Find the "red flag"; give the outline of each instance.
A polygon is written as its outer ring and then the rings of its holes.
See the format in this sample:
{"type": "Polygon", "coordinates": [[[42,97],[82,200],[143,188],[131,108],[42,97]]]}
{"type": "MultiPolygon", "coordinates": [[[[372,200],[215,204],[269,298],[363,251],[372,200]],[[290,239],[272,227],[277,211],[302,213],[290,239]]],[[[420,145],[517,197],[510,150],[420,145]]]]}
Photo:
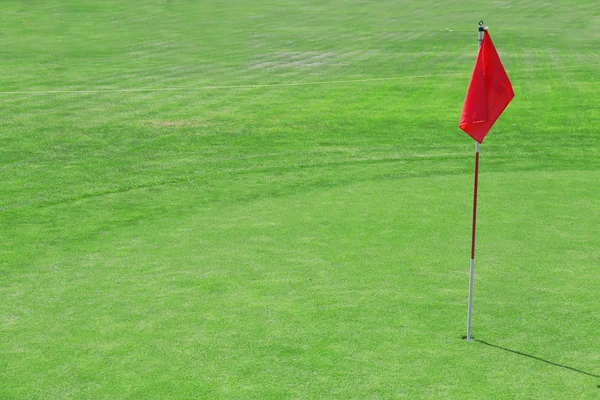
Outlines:
{"type": "Polygon", "coordinates": [[[459,124],[459,128],[481,143],[492,126],[513,98],[514,94],[511,83],[505,71],[488,32],[486,30],[482,45],[479,51],[466,96],[459,124]]]}

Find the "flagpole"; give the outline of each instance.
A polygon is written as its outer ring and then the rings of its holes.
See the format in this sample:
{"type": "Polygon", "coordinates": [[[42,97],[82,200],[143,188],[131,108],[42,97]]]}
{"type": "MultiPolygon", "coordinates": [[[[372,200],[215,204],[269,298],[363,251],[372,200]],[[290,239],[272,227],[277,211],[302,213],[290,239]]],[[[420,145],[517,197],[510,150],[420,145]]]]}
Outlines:
{"type": "MultiPolygon", "coordinates": [[[[476,141],[475,158],[474,187],[473,214],[472,212],[472,231],[471,246],[470,269],[469,289],[468,306],[467,334],[466,338],[467,342],[472,340],[471,333],[472,307],[473,288],[474,278],[475,239],[476,227],[477,194],[478,192],[479,157],[480,151],[480,143],[476,141]]],[[[485,29],[483,21],[480,20],[478,30],[478,52],[481,48],[485,29]]]]}

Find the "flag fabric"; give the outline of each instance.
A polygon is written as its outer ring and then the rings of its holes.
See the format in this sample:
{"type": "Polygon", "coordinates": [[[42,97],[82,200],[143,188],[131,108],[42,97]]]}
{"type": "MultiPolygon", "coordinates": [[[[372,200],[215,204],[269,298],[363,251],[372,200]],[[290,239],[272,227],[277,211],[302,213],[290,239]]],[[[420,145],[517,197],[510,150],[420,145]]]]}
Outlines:
{"type": "Polygon", "coordinates": [[[466,96],[459,124],[460,128],[480,144],[492,126],[513,98],[514,94],[511,83],[505,71],[488,32],[485,31],[482,45],[479,51],[466,96]]]}

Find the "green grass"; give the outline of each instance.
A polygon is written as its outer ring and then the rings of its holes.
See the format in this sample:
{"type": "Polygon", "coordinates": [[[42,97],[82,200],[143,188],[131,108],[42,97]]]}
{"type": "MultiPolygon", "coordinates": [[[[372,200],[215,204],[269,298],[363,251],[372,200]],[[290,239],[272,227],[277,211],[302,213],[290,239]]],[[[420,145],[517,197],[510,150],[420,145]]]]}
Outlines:
{"type": "Polygon", "coordinates": [[[600,13],[594,1],[475,2],[471,1],[333,2],[249,1],[3,1],[0,7],[0,181],[0,399],[375,398],[438,399],[596,399],[600,394],[597,270],[600,260],[600,138],[598,134],[600,13]],[[481,342],[465,342],[474,142],[456,127],[476,53],[476,24],[485,20],[517,94],[482,145],[473,333],[481,342]]]}

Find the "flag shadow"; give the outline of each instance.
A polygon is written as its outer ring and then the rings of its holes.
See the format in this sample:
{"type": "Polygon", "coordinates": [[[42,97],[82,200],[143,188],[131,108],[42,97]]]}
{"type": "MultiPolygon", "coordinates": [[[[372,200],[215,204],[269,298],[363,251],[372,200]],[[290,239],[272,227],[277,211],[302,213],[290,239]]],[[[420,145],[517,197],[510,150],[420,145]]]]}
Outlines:
{"type": "Polygon", "coordinates": [[[572,367],[565,365],[557,363],[532,355],[528,354],[518,351],[503,347],[487,342],[483,340],[473,338],[473,341],[480,343],[487,346],[502,350],[516,354],[522,356],[546,363],[553,366],[558,367],[565,369],[585,375],[597,378],[600,378],[600,375],[595,374],[572,367]]]}

